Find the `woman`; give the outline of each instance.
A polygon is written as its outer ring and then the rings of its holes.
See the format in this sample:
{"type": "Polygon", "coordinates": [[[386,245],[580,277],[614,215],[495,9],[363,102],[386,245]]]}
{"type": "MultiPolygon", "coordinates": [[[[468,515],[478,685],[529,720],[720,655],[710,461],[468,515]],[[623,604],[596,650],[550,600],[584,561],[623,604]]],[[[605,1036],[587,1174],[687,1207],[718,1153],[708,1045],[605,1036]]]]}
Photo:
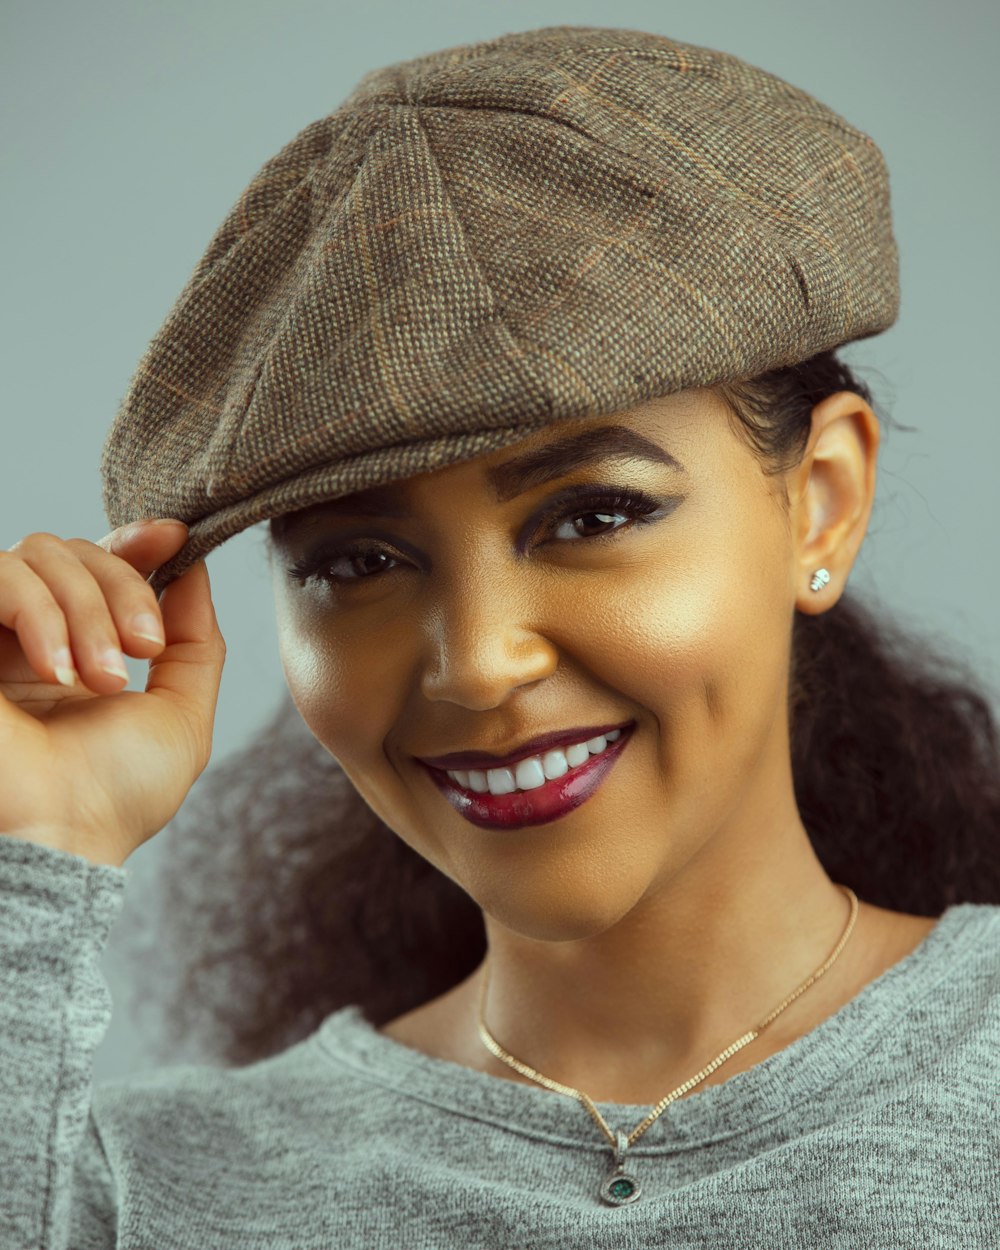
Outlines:
{"type": "Polygon", "coordinates": [[[9,1246],[392,1246],[849,1245],[966,1247],[1000,1235],[1000,1142],[995,1113],[1000,957],[996,728],[985,700],[910,652],[901,658],[844,589],[872,513],[880,430],[869,395],[834,350],[893,324],[899,301],[886,169],[873,141],[800,90],[731,56],[635,31],[559,26],[441,52],[368,74],[340,111],[304,130],[262,169],[219,230],[141,366],[104,449],[105,505],[115,530],[99,543],[32,533],[0,558],[4,754],[0,865],[4,904],[5,1242],[9,1246]],[[282,753],[300,750],[286,717],[236,771],[244,807],[200,832],[172,872],[178,895],[206,865],[241,864],[199,897],[230,944],[227,1067],[189,1065],[91,1090],[90,1061],[110,1011],[96,961],[122,899],[127,856],[172,820],[207,763],[224,652],[203,557],[228,536],[267,519],[279,641],[291,702],[316,751],[290,770],[282,753]],[[151,659],[146,692],[125,694],[106,646],[151,659]]]}

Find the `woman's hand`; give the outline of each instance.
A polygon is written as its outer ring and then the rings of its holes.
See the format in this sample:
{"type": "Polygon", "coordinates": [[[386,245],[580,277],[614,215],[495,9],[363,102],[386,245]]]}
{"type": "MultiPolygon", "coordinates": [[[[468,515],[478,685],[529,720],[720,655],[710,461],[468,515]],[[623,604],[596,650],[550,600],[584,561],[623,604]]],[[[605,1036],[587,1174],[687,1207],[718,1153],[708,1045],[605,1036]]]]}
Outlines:
{"type": "Polygon", "coordinates": [[[121,527],[96,543],[35,532],[0,554],[0,833],[85,856],[93,862],[118,865],[170,821],[210,759],[217,699],[226,650],[213,606],[207,569],[201,560],[163,591],[159,603],[144,579],[180,549],[187,537],[186,524],[140,522],[121,527]],[[145,693],[126,691],[127,674],[118,678],[102,669],[106,647],[150,660],[145,693]],[[165,644],[141,637],[135,616],[148,613],[165,633],[165,644]],[[75,685],[61,685],[55,669],[68,664],[76,667],[75,685]]]}

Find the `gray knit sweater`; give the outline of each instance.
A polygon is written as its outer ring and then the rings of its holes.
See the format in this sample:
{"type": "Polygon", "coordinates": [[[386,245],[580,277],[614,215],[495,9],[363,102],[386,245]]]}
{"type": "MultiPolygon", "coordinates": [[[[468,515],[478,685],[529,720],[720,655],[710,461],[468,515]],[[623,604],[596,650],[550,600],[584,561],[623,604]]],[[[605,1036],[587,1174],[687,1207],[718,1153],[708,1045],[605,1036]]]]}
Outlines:
{"type": "MultiPolygon", "coordinates": [[[[354,1006],[332,1013],[313,1035],[274,1058],[237,1069],[185,1064],[94,1086],[92,1056],[109,1023],[112,1002],[98,960],[123,901],[127,871],[0,835],[0,1250],[348,1250],[469,1250],[694,1249],[976,1250],[1000,1245],[1000,906],[964,904],[950,907],[920,946],[815,1029],[752,1069],[672,1103],[629,1153],[643,1193],[636,1203],[610,1208],[598,1196],[612,1153],[587,1111],[572,1098],[433,1059],[379,1034],[354,1006]]],[[[599,1108],[611,1126],[632,1130],[649,1108],[602,1103],[599,1108]]]]}

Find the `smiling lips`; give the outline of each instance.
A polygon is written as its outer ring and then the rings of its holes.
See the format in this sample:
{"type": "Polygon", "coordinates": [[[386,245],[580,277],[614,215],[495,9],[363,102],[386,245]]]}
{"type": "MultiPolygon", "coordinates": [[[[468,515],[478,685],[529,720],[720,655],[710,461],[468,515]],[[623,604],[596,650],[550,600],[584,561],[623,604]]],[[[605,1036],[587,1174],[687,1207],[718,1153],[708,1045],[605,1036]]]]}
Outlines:
{"type": "Polygon", "coordinates": [[[600,786],[631,736],[631,725],[565,747],[522,759],[512,766],[479,770],[445,769],[420,761],[450,804],[472,823],[482,827],[510,827],[542,824],[558,818],[584,803],[600,786]]]}

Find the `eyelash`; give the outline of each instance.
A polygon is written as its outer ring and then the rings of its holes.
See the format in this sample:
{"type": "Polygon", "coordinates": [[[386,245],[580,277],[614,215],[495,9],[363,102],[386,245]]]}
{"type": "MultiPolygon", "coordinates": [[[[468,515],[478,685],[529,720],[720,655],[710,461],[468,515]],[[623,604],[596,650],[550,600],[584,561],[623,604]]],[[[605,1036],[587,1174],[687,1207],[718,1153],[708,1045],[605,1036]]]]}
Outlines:
{"type": "MultiPolygon", "coordinates": [[[[573,501],[572,507],[567,507],[566,501],[558,502],[537,519],[537,526],[545,526],[555,521],[574,520],[584,516],[602,513],[616,513],[628,515],[629,521],[601,534],[577,536],[582,542],[612,538],[622,531],[640,525],[649,524],[660,518],[650,515],[661,509],[661,501],[642,492],[631,490],[615,489],[596,493],[573,501]]],[[[292,565],[288,571],[291,578],[304,583],[339,559],[386,551],[387,544],[360,540],[344,545],[334,543],[320,549],[292,565]]],[[[330,585],[337,584],[341,586],[370,580],[379,576],[378,572],[348,578],[338,577],[325,577],[320,579],[330,585]]]]}

